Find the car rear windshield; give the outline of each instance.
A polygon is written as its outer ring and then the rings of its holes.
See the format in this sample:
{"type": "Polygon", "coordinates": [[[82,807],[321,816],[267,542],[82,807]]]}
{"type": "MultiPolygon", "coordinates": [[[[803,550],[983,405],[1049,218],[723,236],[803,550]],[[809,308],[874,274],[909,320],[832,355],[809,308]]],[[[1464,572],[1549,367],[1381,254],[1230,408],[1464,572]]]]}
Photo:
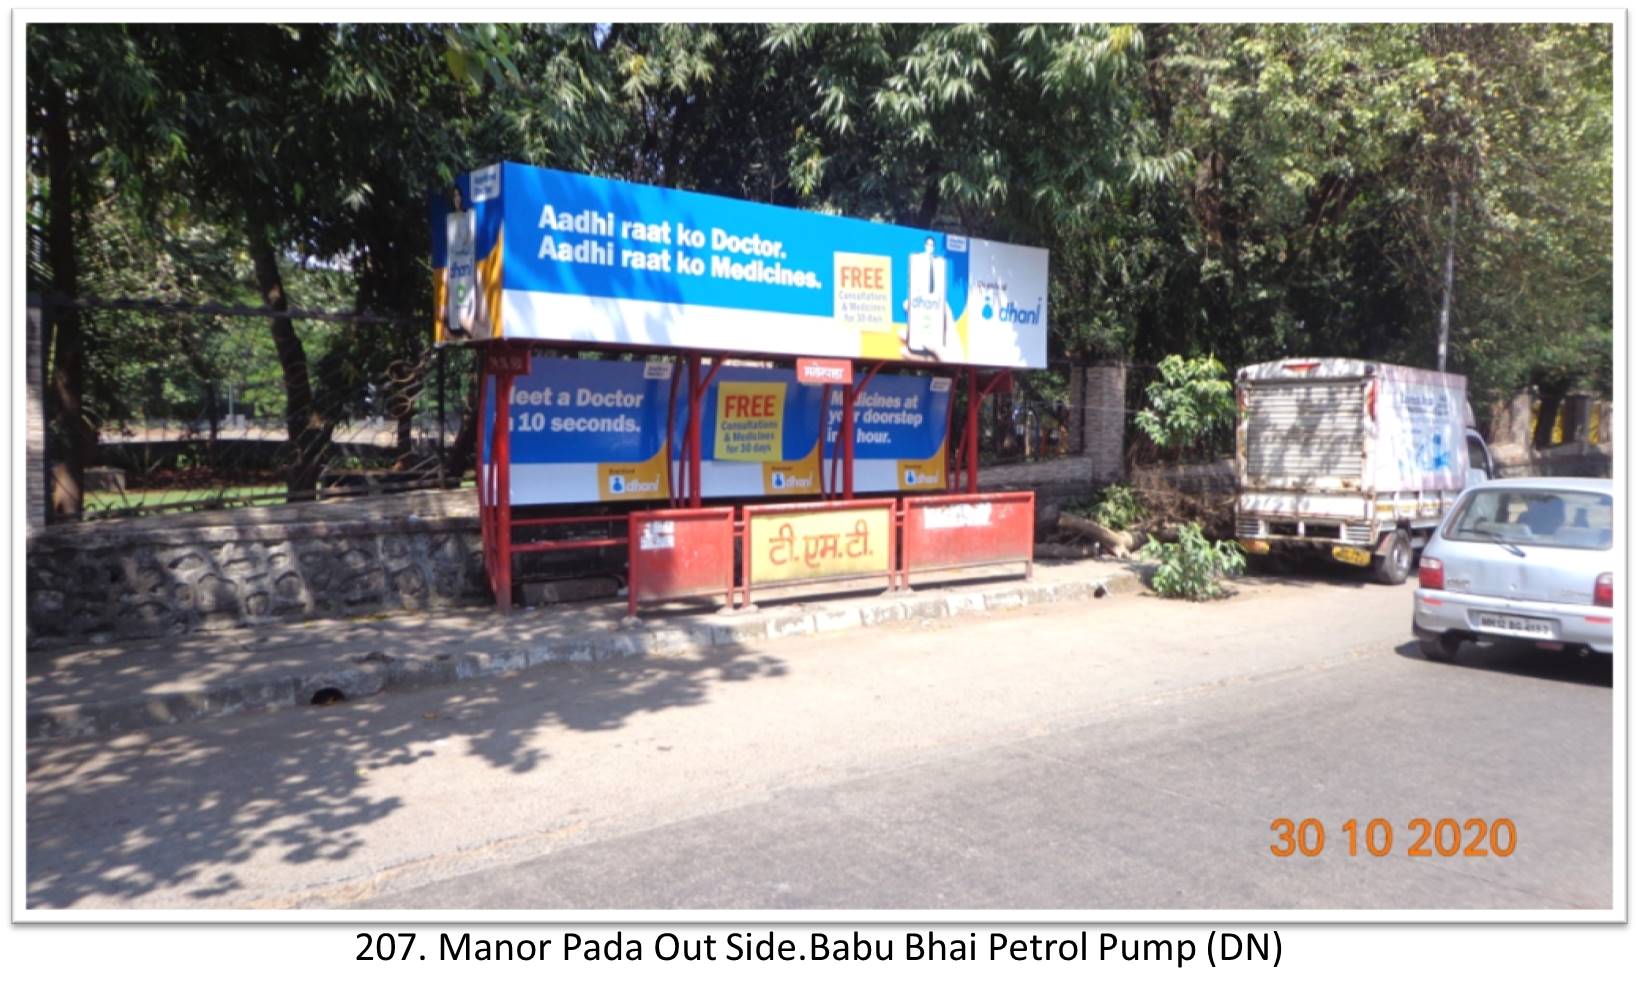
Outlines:
{"type": "Polygon", "coordinates": [[[1610,549],[1613,537],[1613,504],[1611,495],[1576,491],[1520,488],[1514,489],[1497,488],[1477,490],[1469,494],[1454,514],[1443,534],[1448,540],[1501,541],[1513,544],[1586,549],[1610,549]]]}

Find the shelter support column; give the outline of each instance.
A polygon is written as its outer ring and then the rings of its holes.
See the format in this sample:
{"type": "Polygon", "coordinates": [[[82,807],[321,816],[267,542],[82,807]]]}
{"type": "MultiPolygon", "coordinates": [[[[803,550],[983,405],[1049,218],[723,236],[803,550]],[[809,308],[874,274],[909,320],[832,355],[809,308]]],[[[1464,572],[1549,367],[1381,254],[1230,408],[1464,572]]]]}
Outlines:
{"type": "Polygon", "coordinates": [[[966,372],[966,387],[967,405],[963,449],[966,462],[965,478],[966,492],[975,494],[978,490],[979,444],[979,411],[983,398],[979,391],[977,370],[969,368],[966,372]]]}
{"type": "Polygon", "coordinates": [[[498,555],[494,583],[497,606],[504,615],[512,609],[512,572],[511,497],[510,480],[510,406],[514,376],[509,370],[496,377],[497,386],[494,465],[495,469],[494,498],[496,502],[498,555]]]}
{"type": "Polygon", "coordinates": [[[686,431],[686,446],[688,458],[687,478],[688,482],[688,506],[695,509],[701,506],[700,420],[704,385],[700,373],[701,366],[699,354],[689,354],[688,359],[688,411],[686,431]]]}

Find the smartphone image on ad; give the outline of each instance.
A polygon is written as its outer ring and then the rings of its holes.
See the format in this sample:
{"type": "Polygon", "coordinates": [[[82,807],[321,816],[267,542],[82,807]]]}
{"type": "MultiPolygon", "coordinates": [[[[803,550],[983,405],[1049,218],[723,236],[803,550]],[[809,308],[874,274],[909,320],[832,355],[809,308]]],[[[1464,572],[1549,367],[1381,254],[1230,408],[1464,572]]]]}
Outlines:
{"type": "Polygon", "coordinates": [[[938,359],[946,359],[949,333],[946,320],[947,261],[944,256],[937,254],[934,237],[927,237],[922,251],[909,256],[909,293],[907,307],[907,350],[913,354],[929,355],[938,359]]]}

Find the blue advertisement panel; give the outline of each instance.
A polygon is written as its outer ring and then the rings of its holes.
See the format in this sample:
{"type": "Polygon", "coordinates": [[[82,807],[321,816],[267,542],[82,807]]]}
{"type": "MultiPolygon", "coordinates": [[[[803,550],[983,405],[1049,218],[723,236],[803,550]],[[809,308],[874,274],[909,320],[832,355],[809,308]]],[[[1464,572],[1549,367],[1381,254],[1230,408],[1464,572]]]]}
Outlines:
{"type": "MultiPolygon", "coordinates": [[[[675,415],[671,416],[674,365],[664,361],[600,361],[535,358],[530,373],[514,380],[509,415],[512,502],[534,504],[667,499],[676,492],[688,402],[687,376],[675,377],[675,415]]],[[[799,384],[793,370],[725,366],[707,390],[701,404],[701,492],[703,497],[800,496],[821,494],[839,448],[843,408],[839,390],[831,392],[829,411],[822,413],[823,387],[799,384]]],[[[855,408],[855,491],[943,490],[951,383],[946,378],[879,374],[862,393],[855,408]]],[[[487,434],[494,423],[495,405],[490,393],[483,414],[487,434]]]]}
{"type": "Polygon", "coordinates": [[[503,162],[459,177],[453,201],[437,199],[431,211],[438,337],[531,339],[708,350],[746,355],[804,355],[1012,367],[1045,366],[1048,255],[1044,250],[503,162]]]}

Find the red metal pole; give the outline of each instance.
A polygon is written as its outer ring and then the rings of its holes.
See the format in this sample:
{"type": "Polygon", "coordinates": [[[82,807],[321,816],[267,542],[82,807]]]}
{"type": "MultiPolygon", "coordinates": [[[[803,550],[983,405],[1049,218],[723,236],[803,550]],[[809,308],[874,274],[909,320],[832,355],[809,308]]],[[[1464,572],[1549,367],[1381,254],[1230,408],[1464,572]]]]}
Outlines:
{"type": "Polygon", "coordinates": [[[503,614],[508,614],[512,607],[511,579],[512,557],[509,431],[510,405],[514,375],[509,371],[498,377],[497,388],[495,461],[496,475],[497,524],[499,561],[496,572],[495,593],[498,607],[503,614]]]}
{"type": "Polygon", "coordinates": [[[700,490],[701,469],[700,452],[700,420],[704,383],[700,375],[700,359],[698,354],[690,354],[688,358],[688,372],[690,388],[688,402],[687,444],[688,454],[689,507],[696,508],[701,507],[700,490]]]}
{"type": "Polygon", "coordinates": [[[968,369],[967,374],[967,384],[968,406],[966,424],[966,437],[964,445],[967,466],[966,473],[966,492],[975,495],[978,491],[978,461],[979,409],[982,399],[979,390],[976,369],[968,369]]]}
{"type": "Polygon", "coordinates": [[[491,519],[492,505],[488,476],[490,472],[490,435],[494,424],[483,425],[482,414],[486,409],[489,390],[489,377],[480,359],[478,372],[479,382],[478,412],[480,421],[478,434],[477,483],[483,556],[486,578],[494,585],[494,539],[491,519]]]}
{"type": "MultiPolygon", "coordinates": [[[[832,386],[825,384],[822,388],[820,411],[820,432],[818,476],[822,499],[829,499],[832,489],[826,481],[825,441],[828,435],[828,404],[832,386]]],[[[834,476],[835,456],[834,449],[829,468],[834,476]]]]}
{"type": "Polygon", "coordinates": [[[628,618],[634,618],[637,613],[637,595],[636,570],[639,562],[638,555],[639,533],[638,513],[630,513],[628,517],[628,535],[627,539],[628,563],[627,587],[628,593],[628,618]]]}
{"type": "Polygon", "coordinates": [[[678,387],[682,366],[680,362],[673,366],[669,389],[666,427],[663,445],[666,453],[666,489],[670,507],[677,507],[678,500],[675,482],[677,475],[673,471],[673,461],[680,459],[681,455],[671,451],[674,434],[678,387]]]}
{"type": "Polygon", "coordinates": [[[842,467],[843,483],[842,488],[844,501],[853,499],[854,473],[853,459],[854,453],[854,409],[856,390],[851,384],[844,391],[843,397],[842,442],[842,451],[843,463],[842,467]]]}
{"type": "Polygon", "coordinates": [[[724,364],[723,358],[714,358],[708,373],[705,377],[702,387],[702,393],[709,390],[716,378],[723,368],[724,364]]]}
{"type": "Polygon", "coordinates": [[[844,390],[843,432],[845,439],[845,451],[846,457],[843,469],[844,481],[844,499],[851,501],[854,497],[854,414],[856,400],[883,366],[883,362],[877,362],[868,370],[857,384],[850,383],[844,390]]]}
{"type": "Polygon", "coordinates": [[[946,450],[946,484],[944,491],[948,493],[955,491],[958,468],[957,458],[960,454],[960,449],[953,437],[953,420],[954,412],[953,397],[955,376],[952,370],[951,381],[951,394],[946,410],[945,442],[946,450]]]}
{"type": "MultiPolygon", "coordinates": [[[[1033,556],[1035,537],[1034,529],[1032,528],[1028,531],[1029,553],[1029,558],[1026,562],[1025,569],[1025,580],[1033,580],[1033,556]]],[[[1033,523],[1037,521],[1035,517],[1035,494],[1032,490],[1028,495],[1027,503],[1028,511],[1028,522],[1033,523]]]]}
{"type": "Polygon", "coordinates": [[[742,578],[742,595],[740,601],[740,608],[749,608],[751,604],[752,567],[750,530],[751,526],[751,508],[742,505],[738,514],[740,522],[738,531],[740,539],[740,559],[742,578]]]}

